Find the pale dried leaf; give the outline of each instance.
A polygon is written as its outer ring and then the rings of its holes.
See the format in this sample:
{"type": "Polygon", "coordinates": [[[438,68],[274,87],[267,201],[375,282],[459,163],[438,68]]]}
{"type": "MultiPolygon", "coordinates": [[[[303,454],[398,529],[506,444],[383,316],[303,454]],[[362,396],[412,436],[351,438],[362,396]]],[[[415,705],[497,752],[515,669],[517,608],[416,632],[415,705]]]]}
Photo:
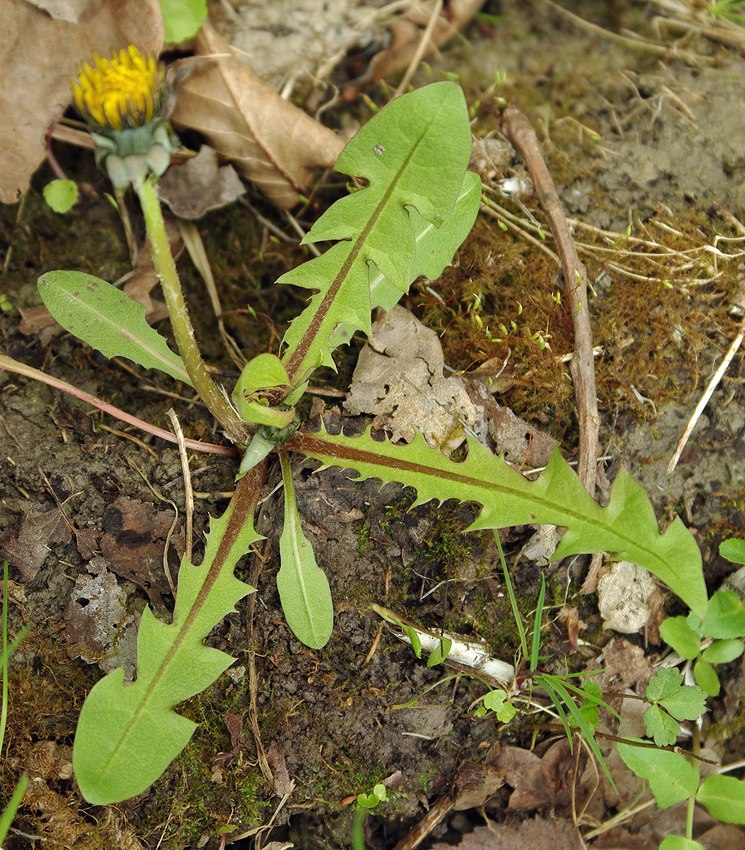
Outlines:
{"type": "Polygon", "coordinates": [[[218,209],[232,203],[246,191],[233,167],[229,165],[219,166],[216,152],[208,146],[203,145],[196,157],[187,160],[183,165],[172,166],[159,182],[159,196],[180,219],[197,220],[210,210],[218,209]]]}
{"type": "Polygon", "coordinates": [[[92,0],[86,3],[78,23],[53,19],[45,12],[22,0],[0,0],[0,16],[4,36],[0,44],[0,113],[4,117],[0,129],[0,149],[5,157],[0,173],[0,202],[15,203],[28,186],[32,175],[45,157],[45,135],[50,124],[64,112],[71,100],[70,79],[79,63],[90,59],[94,52],[105,55],[130,43],[149,53],[158,53],[162,44],[162,21],[157,0],[111,0],[105,3],[92,0]]]}
{"type": "Polygon", "coordinates": [[[136,630],[133,619],[126,611],[126,594],[119,586],[114,574],[104,569],[97,575],[84,574],[77,577],[71,596],[63,615],[67,627],[68,651],[71,657],[80,657],[88,663],[98,663],[105,672],[124,666],[126,679],[134,676],[136,649],[136,630]]]}
{"type": "Polygon", "coordinates": [[[623,633],[635,633],[646,624],[650,614],[649,600],[655,588],[653,579],[648,571],[628,561],[615,563],[610,572],[599,579],[598,586],[598,598],[599,610],[606,628],[623,633]]]}
{"type": "Polygon", "coordinates": [[[344,145],[344,140],[280,96],[254,75],[247,63],[232,55],[228,44],[207,22],[198,36],[196,49],[199,55],[211,59],[197,63],[180,85],[172,120],[179,127],[196,130],[203,134],[220,154],[231,160],[242,175],[250,180],[280,208],[289,208],[296,204],[319,170],[333,165],[344,145]]]}
{"type": "Polygon", "coordinates": [[[465,440],[465,427],[478,434],[485,432],[482,409],[473,404],[460,378],[443,376],[444,359],[438,335],[423,325],[406,309],[396,306],[373,325],[368,343],[361,352],[345,404],[346,410],[354,415],[368,413],[376,415],[375,427],[390,430],[393,440],[411,441],[417,432],[421,432],[429,444],[450,453],[465,440]]]}

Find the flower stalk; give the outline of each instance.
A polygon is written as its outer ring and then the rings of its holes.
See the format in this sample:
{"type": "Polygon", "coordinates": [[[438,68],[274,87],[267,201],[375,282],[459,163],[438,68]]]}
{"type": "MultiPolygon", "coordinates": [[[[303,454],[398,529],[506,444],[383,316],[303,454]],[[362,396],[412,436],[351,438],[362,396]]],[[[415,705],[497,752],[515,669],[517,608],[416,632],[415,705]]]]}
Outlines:
{"type": "Polygon", "coordinates": [[[160,280],[178,350],[194,387],[212,415],[219,421],[230,441],[244,447],[250,438],[249,426],[238,414],[209,374],[198,347],[168,239],[155,183],[153,179],[140,179],[132,182],[142,209],[155,267],[160,280]]]}
{"type": "Polygon", "coordinates": [[[77,109],[90,125],[92,137],[96,143],[96,159],[112,181],[117,199],[123,210],[123,194],[131,184],[138,196],[143,213],[155,267],[160,280],[178,349],[192,383],[210,412],[221,423],[230,441],[244,448],[251,435],[251,429],[209,375],[198,348],[166,232],[155,182],[167,169],[176,140],[167,122],[159,114],[167,96],[164,68],[154,56],[143,55],[133,44],[108,58],[95,57],[92,65],[83,64],[72,84],[73,98],[77,109]]]}

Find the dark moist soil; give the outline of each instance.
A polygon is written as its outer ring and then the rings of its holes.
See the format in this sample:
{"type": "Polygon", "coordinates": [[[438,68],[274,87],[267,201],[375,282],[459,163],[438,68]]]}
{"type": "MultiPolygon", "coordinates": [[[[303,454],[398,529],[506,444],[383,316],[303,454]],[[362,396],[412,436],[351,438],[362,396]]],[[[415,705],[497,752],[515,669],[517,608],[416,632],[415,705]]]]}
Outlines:
{"type": "MultiPolygon", "coordinates": [[[[134,666],[136,624],[146,603],[167,618],[172,602],[162,552],[175,579],[184,543],[184,487],[177,451],[40,384],[0,371],[0,541],[10,560],[10,631],[33,627],[11,662],[9,715],[0,785],[9,790],[24,769],[32,780],[7,848],[217,848],[223,826],[231,839],[268,822],[283,795],[292,791],[277,815],[274,837],[308,848],[348,847],[355,796],[388,779],[391,801],[368,823],[370,847],[390,848],[435,800],[448,792],[461,764],[480,760],[498,735],[494,719],[475,720],[468,708],[484,687],[469,678],[443,680],[445,668],[429,669],[385,630],[369,605],[378,602],[430,629],[445,628],[487,641],[494,656],[512,659],[517,644],[491,536],[461,534],[475,515],[470,506],[410,507],[415,494],[400,487],[353,481],[337,469],[312,476],[312,464],[296,462],[297,495],[304,528],[331,583],[336,617],[333,639],[318,653],[299,645],[283,622],[274,581],[281,516],[277,472],[271,473],[257,526],[266,539],[238,571],[259,589],[210,636],[210,643],[235,655],[237,663],[213,687],[180,709],[200,724],[192,742],[157,784],[137,800],[103,810],[83,804],[71,775],[71,745],[81,701],[104,669],[134,666]]],[[[741,218],[745,204],[743,166],[742,59],[702,41],[696,47],[716,62],[699,69],[619,47],[534,7],[505,3],[500,25],[474,24],[436,67],[458,73],[478,117],[473,131],[484,136],[493,124],[488,89],[495,67],[508,72],[500,94],[522,106],[535,125],[570,216],[619,234],[614,242],[578,228],[594,290],[592,309],[603,431],[611,479],[621,462],[640,478],[664,520],[678,510],[702,542],[707,576],[714,588],[729,569],[715,554],[719,539],[743,530],[745,396],[741,388],[742,356],[736,357],[673,476],[663,472],[688,416],[737,326],[727,312],[742,275],[736,260],[713,265],[712,253],[700,250],[687,270],[678,257],[660,262],[647,247],[630,257],[626,231],[685,251],[713,243],[715,234],[737,235],[725,212],[741,218]],[[623,263],[634,277],[607,265],[623,263]]],[[[572,391],[561,355],[571,351],[571,325],[551,295],[560,288],[555,266],[533,246],[484,217],[444,278],[427,289],[417,285],[407,305],[441,334],[447,363],[463,370],[512,351],[500,401],[556,437],[570,456],[577,440],[572,391]],[[506,325],[506,340],[496,343],[483,329],[506,325]],[[551,344],[541,350],[536,330],[551,344]]],[[[188,437],[220,441],[203,409],[162,376],[104,359],[64,333],[51,339],[19,331],[20,312],[39,303],[35,279],[50,268],[79,268],[114,282],[131,268],[118,219],[103,196],[107,187],[83,153],[59,151],[68,173],[94,190],[65,218],[48,211],[40,196],[50,171],[42,169],[21,206],[0,212],[3,241],[10,246],[2,289],[14,308],[0,317],[3,351],[163,427],[172,405],[188,437]]],[[[274,279],[303,258],[303,252],[269,240],[243,207],[209,214],[200,224],[230,327],[247,357],[273,346],[303,301],[290,290],[270,288],[274,279]]],[[[195,454],[189,456],[196,501],[194,542],[197,560],[208,515],[219,516],[233,487],[235,460],[195,454]]],[[[180,263],[199,338],[229,385],[236,371],[220,347],[204,288],[186,258],[180,263]]],[[[593,602],[555,570],[549,572],[548,600],[579,606],[591,645],[607,642],[593,602]]],[[[743,744],[735,674],[714,714],[733,753],[743,744]]],[[[534,609],[539,567],[522,560],[512,571],[524,612],[534,609]]],[[[557,667],[581,668],[596,650],[574,653],[557,626],[549,633],[557,667]]],[[[649,26],[637,8],[624,23],[586,3],[582,11],[606,26],[649,26]]],[[[353,346],[328,383],[346,389],[358,347],[353,346]]],[[[479,820],[461,816],[432,833],[454,840],[479,820]]],[[[531,726],[515,722],[499,740],[530,746],[531,726]]],[[[526,538],[513,532],[503,538],[511,564],[526,538]]],[[[324,421],[361,429],[327,405],[324,421]]],[[[490,803],[493,818],[502,816],[507,789],[490,803]]]]}

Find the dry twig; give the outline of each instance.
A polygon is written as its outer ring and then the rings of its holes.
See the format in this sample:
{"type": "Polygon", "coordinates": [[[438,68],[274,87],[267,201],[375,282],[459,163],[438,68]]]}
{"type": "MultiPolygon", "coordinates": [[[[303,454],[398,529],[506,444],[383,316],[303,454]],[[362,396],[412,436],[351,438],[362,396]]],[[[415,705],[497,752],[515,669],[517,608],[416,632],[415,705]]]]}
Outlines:
{"type": "Polygon", "coordinates": [[[541,154],[535,133],[526,116],[516,106],[508,105],[498,111],[499,128],[525,162],[552,232],[563,270],[574,330],[575,355],[570,363],[570,371],[574,383],[579,422],[579,457],[578,474],[587,491],[594,496],[597,472],[599,422],[591,329],[587,297],[587,276],[585,267],[580,261],[566,218],[550,174],[541,154]]]}

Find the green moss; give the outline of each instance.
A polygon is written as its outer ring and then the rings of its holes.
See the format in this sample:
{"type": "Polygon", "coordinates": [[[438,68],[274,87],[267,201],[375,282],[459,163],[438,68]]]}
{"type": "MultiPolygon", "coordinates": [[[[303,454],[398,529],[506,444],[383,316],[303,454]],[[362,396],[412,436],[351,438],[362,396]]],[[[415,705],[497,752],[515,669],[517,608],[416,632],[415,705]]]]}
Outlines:
{"type": "Polygon", "coordinates": [[[422,793],[426,795],[429,793],[429,788],[436,775],[436,771],[433,765],[426,769],[428,770],[421,772],[417,778],[417,786],[422,793]]]}
{"type": "Polygon", "coordinates": [[[358,533],[358,541],[356,551],[359,556],[364,556],[368,549],[370,541],[371,526],[366,521],[361,527],[358,533]]]}

